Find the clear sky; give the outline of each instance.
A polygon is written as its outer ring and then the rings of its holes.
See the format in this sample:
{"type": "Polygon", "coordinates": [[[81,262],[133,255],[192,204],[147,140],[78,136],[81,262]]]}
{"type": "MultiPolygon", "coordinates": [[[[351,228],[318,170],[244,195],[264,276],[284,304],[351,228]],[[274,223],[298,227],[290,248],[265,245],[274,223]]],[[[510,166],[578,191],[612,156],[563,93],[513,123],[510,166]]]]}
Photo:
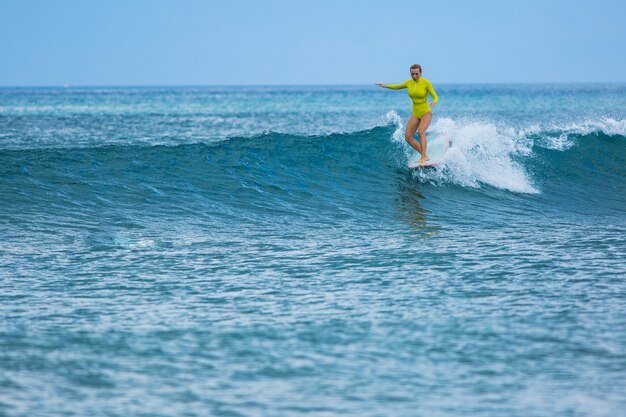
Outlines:
{"type": "Polygon", "coordinates": [[[170,0],[0,0],[0,86],[106,85],[199,85],[364,84],[376,82],[400,82],[408,78],[408,67],[413,63],[422,63],[425,77],[439,83],[564,82],[626,82],[626,0],[527,0],[422,1],[274,0],[170,0]]]}

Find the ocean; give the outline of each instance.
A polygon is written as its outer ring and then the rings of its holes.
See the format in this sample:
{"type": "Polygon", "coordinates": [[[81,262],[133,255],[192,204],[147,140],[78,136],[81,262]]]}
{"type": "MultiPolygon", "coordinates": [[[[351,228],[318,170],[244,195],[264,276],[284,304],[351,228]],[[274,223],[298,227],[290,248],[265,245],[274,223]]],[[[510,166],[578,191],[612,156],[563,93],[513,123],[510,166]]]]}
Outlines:
{"type": "Polygon", "coordinates": [[[440,98],[427,136],[448,135],[451,145],[446,161],[436,169],[408,170],[409,147],[403,137],[411,105],[405,91],[384,90],[374,86],[305,86],[0,88],[0,415],[5,416],[538,416],[626,416],[626,101],[626,84],[558,84],[440,85],[431,78],[440,98]]]}

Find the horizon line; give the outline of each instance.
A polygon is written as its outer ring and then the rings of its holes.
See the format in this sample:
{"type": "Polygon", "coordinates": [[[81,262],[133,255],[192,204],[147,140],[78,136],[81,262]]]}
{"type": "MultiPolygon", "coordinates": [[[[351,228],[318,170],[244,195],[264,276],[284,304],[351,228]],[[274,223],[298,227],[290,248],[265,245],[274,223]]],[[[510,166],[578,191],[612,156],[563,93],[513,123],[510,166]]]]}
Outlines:
{"type": "MultiPolygon", "coordinates": [[[[313,84],[298,83],[278,84],[75,84],[66,83],[62,84],[43,84],[21,85],[0,85],[0,88],[58,88],[62,89],[79,88],[160,88],[175,87],[186,88],[209,87],[350,87],[352,86],[357,87],[370,86],[369,83],[361,83],[357,84],[353,83],[313,84]]],[[[558,84],[566,85],[579,84],[626,84],[626,81],[538,81],[528,82],[512,81],[510,82],[437,82],[436,85],[535,85],[558,84]]],[[[370,85],[375,86],[374,82],[370,85]]]]}

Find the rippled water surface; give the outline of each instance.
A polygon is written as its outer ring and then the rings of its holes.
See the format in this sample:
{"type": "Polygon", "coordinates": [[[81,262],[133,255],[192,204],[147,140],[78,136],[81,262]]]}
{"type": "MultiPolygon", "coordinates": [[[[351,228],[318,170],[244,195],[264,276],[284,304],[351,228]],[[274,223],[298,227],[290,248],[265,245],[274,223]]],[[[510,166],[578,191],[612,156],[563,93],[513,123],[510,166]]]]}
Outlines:
{"type": "Polygon", "coordinates": [[[406,93],[363,86],[329,87],[263,87],[0,89],[0,415],[13,416],[301,416],[625,416],[626,397],[626,85],[441,85],[434,84],[441,99],[428,135],[447,135],[452,145],[443,166],[417,171],[406,168],[409,151],[403,132],[410,106],[406,93]]]}

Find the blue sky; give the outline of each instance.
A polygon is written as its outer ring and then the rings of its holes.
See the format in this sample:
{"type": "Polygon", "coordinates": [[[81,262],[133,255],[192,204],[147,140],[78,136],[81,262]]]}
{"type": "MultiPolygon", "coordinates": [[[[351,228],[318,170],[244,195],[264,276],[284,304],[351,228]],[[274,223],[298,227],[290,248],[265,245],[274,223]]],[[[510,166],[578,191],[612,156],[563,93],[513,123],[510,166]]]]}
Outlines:
{"type": "Polygon", "coordinates": [[[439,83],[565,82],[626,82],[626,0],[569,1],[546,0],[512,1],[366,1],[318,0],[314,1],[138,0],[79,1],[59,0],[0,0],[0,86],[72,85],[211,85],[364,84],[376,82],[398,82],[408,78],[408,67],[413,63],[423,64],[425,77],[439,83]]]}

